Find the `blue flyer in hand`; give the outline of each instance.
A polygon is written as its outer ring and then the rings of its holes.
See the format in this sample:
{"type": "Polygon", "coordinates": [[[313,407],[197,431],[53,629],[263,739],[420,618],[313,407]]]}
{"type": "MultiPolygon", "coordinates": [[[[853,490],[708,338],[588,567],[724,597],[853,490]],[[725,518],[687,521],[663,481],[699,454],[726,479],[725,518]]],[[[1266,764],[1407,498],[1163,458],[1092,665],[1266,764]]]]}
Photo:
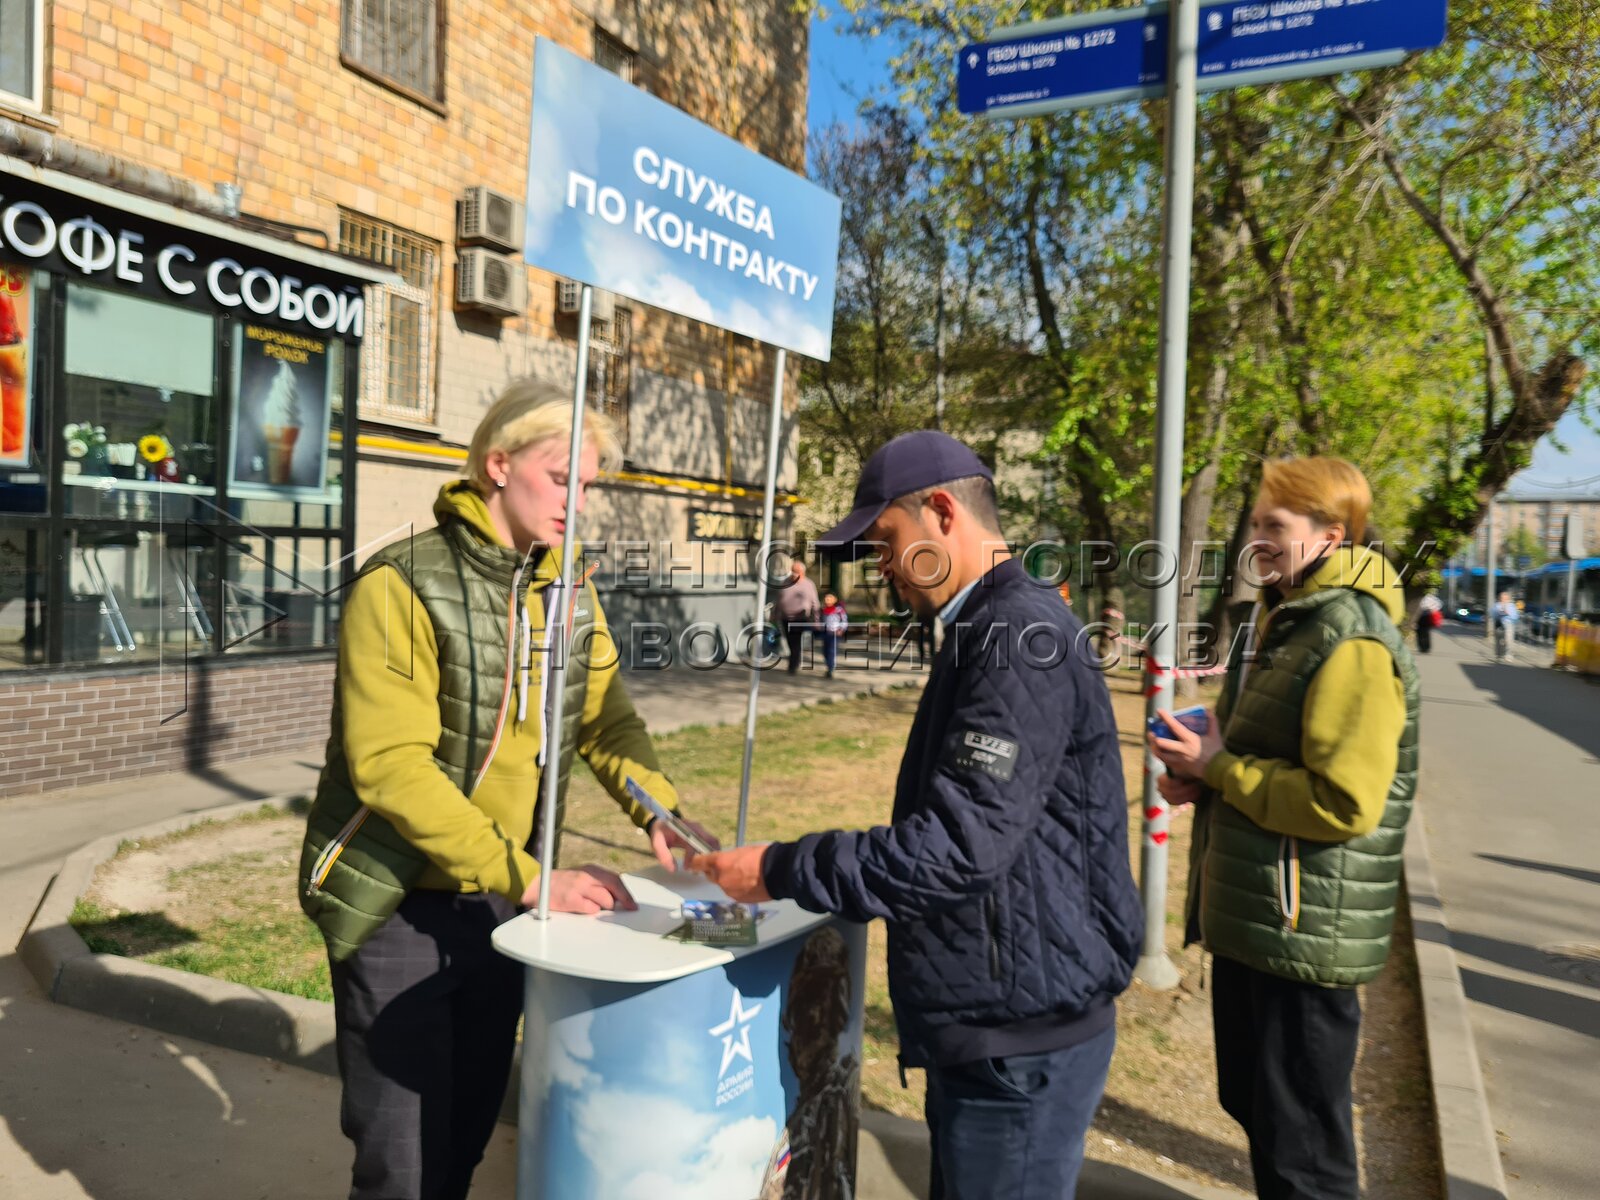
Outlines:
{"type": "Polygon", "coordinates": [[[648,793],[631,776],[626,779],[625,787],[630,798],[657,819],[661,821],[687,845],[699,854],[712,853],[714,848],[675,814],[648,793]]]}

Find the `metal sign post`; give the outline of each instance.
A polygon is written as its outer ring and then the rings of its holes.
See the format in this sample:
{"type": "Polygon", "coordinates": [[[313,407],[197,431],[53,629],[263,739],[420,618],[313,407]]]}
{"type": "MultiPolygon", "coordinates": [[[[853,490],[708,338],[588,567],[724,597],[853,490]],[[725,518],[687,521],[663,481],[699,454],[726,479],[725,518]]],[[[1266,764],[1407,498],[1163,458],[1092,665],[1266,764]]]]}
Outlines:
{"type": "Polygon", "coordinates": [[[1568,560],[1564,608],[1564,612],[1569,616],[1574,615],[1578,564],[1578,560],[1584,557],[1581,530],[1581,526],[1570,513],[1564,520],[1562,548],[1564,557],[1568,560]]]}
{"type": "Polygon", "coordinates": [[[578,333],[578,351],[572,418],[563,543],[559,584],[547,592],[546,620],[548,661],[543,665],[548,674],[551,713],[545,726],[544,765],[541,775],[543,817],[540,847],[540,874],[537,919],[548,920],[551,874],[555,868],[554,855],[560,769],[560,745],[565,706],[565,682],[571,649],[568,614],[573,608],[566,593],[574,578],[577,531],[577,497],[580,486],[580,466],[588,374],[593,288],[585,283],[581,293],[578,333]]]}
{"type": "Polygon", "coordinates": [[[776,486],[781,440],[783,387],[786,371],[786,350],[780,347],[777,351],[772,393],[761,543],[757,564],[756,616],[751,652],[751,668],[737,825],[736,846],[745,845],[761,674],[763,667],[768,562],[771,556],[776,486]]]}
{"type": "MultiPolygon", "coordinates": [[[[1154,535],[1159,546],[1172,549],[1172,562],[1165,564],[1155,599],[1154,626],[1146,651],[1155,665],[1174,666],[1181,565],[1179,552],[1186,403],[1197,102],[1197,56],[1200,0],[1174,0],[1168,79],[1168,115],[1163,275],[1157,417],[1158,429],[1154,535]]],[[[1155,785],[1164,768],[1146,747],[1143,796],[1144,832],[1141,854],[1141,877],[1145,916],[1145,943],[1135,976],[1153,988],[1168,989],[1177,985],[1180,976],[1165,949],[1168,845],[1171,810],[1155,785]]],[[[1172,705],[1175,680],[1171,670],[1151,674],[1147,718],[1172,705]]]]}
{"type": "Polygon", "coordinates": [[[1494,605],[1496,600],[1497,558],[1498,552],[1496,522],[1496,505],[1498,497],[1493,497],[1488,506],[1486,536],[1484,619],[1485,632],[1484,637],[1491,656],[1494,651],[1494,605]]]}
{"type": "MultiPolygon", "coordinates": [[[[1446,35],[1447,0],[1373,0],[1293,6],[1293,13],[1273,13],[1272,6],[1246,0],[1173,0],[1023,24],[995,30],[988,42],[962,47],[956,59],[958,106],[963,113],[1015,119],[1166,95],[1169,99],[1155,510],[1156,540],[1172,557],[1172,571],[1156,592],[1154,628],[1146,650],[1154,683],[1147,711],[1169,706],[1174,684],[1177,605],[1181,571],[1180,529],[1197,106],[1198,92],[1372,69],[1400,62],[1411,52],[1441,45],[1446,35]]],[[[1145,944],[1136,975],[1151,987],[1171,988],[1180,978],[1165,949],[1169,809],[1154,787],[1160,764],[1146,752],[1141,883],[1146,913],[1145,944]]]]}

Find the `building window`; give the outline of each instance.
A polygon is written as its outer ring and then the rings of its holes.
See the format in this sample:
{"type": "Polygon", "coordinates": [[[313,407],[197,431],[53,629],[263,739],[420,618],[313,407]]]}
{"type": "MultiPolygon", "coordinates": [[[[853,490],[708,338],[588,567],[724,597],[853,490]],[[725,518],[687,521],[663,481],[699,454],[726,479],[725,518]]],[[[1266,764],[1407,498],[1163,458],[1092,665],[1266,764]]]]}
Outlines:
{"type": "Polygon", "coordinates": [[[368,289],[366,341],[367,352],[363,357],[360,415],[366,418],[431,423],[435,415],[433,368],[437,278],[441,244],[368,217],[342,211],[340,218],[340,251],[393,270],[404,282],[394,286],[373,286],[368,289]]]}
{"type": "Polygon", "coordinates": [[[636,54],[623,43],[596,26],[594,33],[594,63],[630,83],[635,81],[636,54]]]}
{"type": "Polygon", "coordinates": [[[613,309],[609,320],[593,322],[590,346],[588,394],[590,405],[606,414],[615,423],[625,456],[628,457],[629,414],[631,394],[632,313],[629,309],[618,307],[613,309]]]}
{"type": "Polygon", "coordinates": [[[442,99],[441,40],[441,5],[438,0],[343,0],[342,53],[347,63],[419,97],[435,103],[442,99]]]}
{"type": "Polygon", "coordinates": [[[44,37],[43,8],[44,0],[0,0],[0,99],[20,103],[29,108],[38,109],[42,107],[43,48],[44,37]]]}

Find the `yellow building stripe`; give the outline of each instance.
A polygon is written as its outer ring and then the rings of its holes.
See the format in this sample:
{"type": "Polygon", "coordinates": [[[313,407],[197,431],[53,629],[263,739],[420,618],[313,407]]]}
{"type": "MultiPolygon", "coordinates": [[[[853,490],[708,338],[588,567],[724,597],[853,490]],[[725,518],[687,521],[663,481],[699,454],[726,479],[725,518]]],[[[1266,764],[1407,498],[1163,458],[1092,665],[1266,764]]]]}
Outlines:
{"type": "MultiPolygon", "coordinates": [[[[760,490],[720,484],[674,476],[624,471],[602,472],[600,480],[676,489],[729,498],[760,498],[763,494],[760,490]]],[[[459,462],[466,461],[467,451],[463,448],[431,444],[361,433],[357,442],[359,450],[421,455],[459,462]]],[[[806,504],[807,500],[795,493],[779,492],[775,498],[778,503],[789,505],[806,504]]],[[[341,440],[339,432],[333,432],[330,439],[336,443],[341,440]]]]}

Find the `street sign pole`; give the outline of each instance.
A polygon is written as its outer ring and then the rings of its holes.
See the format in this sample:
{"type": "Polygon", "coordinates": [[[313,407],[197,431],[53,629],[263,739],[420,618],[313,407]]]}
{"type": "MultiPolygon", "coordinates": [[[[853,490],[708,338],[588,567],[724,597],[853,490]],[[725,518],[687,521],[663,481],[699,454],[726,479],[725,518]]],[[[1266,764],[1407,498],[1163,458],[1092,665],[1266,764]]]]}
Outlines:
{"type": "Polygon", "coordinates": [[[1496,562],[1498,550],[1496,532],[1496,497],[1491,497],[1487,511],[1486,551],[1485,560],[1485,598],[1484,603],[1485,625],[1485,640],[1492,656],[1494,648],[1494,631],[1493,608],[1495,601],[1496,577],[1496,562]]]}
{"type": "MultiPolygon", "coordinates": [[[[1182,571],[1180,536],[1182,481],[1187,390],[1187,372],[1197,109],[1197,73],[1200,0],[1174,0],[1169,48],[1164,247],[1157,418],[1158,432],[1155,489],[1155,537],[1164,552],[1170,551],[1155,598],[1154,627],[1146,651],[1151,680],[1146,717],[1173,706],[1177,611],[1182,571]]],[[[1144,831],[1141,861],[1141,887],[1145,909],[1144,947],[1134,975],[1149,987],[1165,990],[1176,986],[1180,977],[1165,948],[1170,808],[1155,787],[1163,768],[1146,747],[1144,781],[1144,831]]]]}
{"type": "MultiPolygon", "coordinates": [[[[1156,594],[1154,628],[1145,646],[1152,685],[1148,713],[1172,704],[1176,666],[1176,621],[1182,566],[1180,515],[1186,403],[1197,93],[1371,69],[1400,63],[1412,52],[1441,45],[1446,37],[1448,0],[1336,0],[1274,5],[1232,0],[1149,0],[1139,7],[1086,12],[996,29],[987,42],[965,45],[957,55],[957,103],[962,112],[992,118],[1024,118],[1161,96],[1169,99],[1155,505],[1156,543],[1175,560],[1156,594]]],[[[1141,882],[1146,915],[1145,943],[1135,974],[1150,987],[1175,987],[1180,977],[1165,948],[1169,809],[1154,787],[1161,765],[1146,752],[1141,882]]]]}
{"type": "Polygon", "coordinates": [[[1580,543],[1580,526],[1576,525],[1572,514],[1565,516],[1563,532],[1563,555],[1568,561],[1564,612],[1569,616],[1574,614],[1578,560],[1583,557],[1583,547],[1580,543]]]}

